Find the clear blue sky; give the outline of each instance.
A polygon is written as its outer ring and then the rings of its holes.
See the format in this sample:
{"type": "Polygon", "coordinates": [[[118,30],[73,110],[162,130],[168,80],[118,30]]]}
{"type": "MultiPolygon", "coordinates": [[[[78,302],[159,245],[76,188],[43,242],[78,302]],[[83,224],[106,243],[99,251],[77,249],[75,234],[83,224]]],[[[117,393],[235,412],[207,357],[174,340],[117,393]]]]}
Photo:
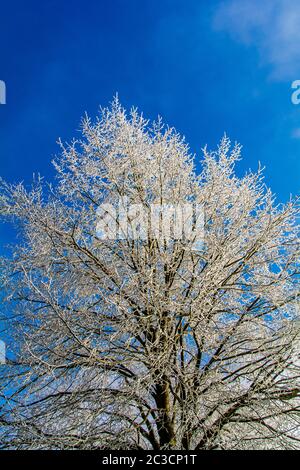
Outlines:
{"type": "MultiPolygon", "coordinates": [[[[204,144],[214,149],[224,132],[243,145],[244,159],[238,172],[256,168],[259,160],[266,168],[266,181],[282,201],[288,199],[290,193],[299,193],[300,169],[300,107],[291,103],[291,82],[300,78],[300,2],[296,0],[209,0],[118,0],[60,1],[56,0],[0,2],[0,79],[7,83],[7,105],[0,105],[0,175],[12,183],[21,180],[29,184],[33,173],[39,172],[49,180],[55,175],[50,162],[58,150],[56,143],[58,136],[67,141],[77,135],[80,119],[85,111],[94,117],[100,105],[107,105],[117,91],[124,106],[136,105],[150,119],[160,114],[169,125],[173,125],[185,136],[193,152],[199,153],[204,144]]],[[[5,230],[1,229],[0,236],[2,240],[7,238],[5,230]]]]}

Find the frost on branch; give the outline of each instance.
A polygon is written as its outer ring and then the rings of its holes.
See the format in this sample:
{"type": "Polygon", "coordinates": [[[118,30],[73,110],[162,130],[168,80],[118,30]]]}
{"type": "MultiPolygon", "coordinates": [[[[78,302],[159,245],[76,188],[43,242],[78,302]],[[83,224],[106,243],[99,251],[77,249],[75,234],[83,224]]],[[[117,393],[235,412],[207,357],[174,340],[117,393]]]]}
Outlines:
{"type": "Polygon", "coordinates": [[[235,165],[241,157],[240,145],[232,146],[226,135],[214,153],[203,148],[203,157],[194,161],[184,140],[174,130],[163,125],[161,119],[151,125],[134,108],[128,116],[116,98],[111,107],[103,110],[94,124],[87,116],[82,123],[82,137],[68,145],[60,142],[61,155],[54,161],[58,181],[48,186],[38,177],[30,189],[1,182],[0,211],[6,221],[12,220],[20,233],[19,242],[9,258],[1,260],[2,280],[6,298],[2,309],[7,328],[6,336],[11,358],[1,367],[0,432],[2,448],[96,449],[182,449],[299,448],[299,269],[299,202],[293,199],[287,205],[278,205],[271,191],[265,187],[261,169],[240,178],[236,176],[235,165]],[[148,230],[143,240],[131,237],[106,238],[97,236],[97,215],[105,203],[115,208],[125,197],[129,206],[139,205],[147,215],[153,206],[200,206],[204,212],[204,239],[195,247],[193,237],[158,238],[148,230]]]}

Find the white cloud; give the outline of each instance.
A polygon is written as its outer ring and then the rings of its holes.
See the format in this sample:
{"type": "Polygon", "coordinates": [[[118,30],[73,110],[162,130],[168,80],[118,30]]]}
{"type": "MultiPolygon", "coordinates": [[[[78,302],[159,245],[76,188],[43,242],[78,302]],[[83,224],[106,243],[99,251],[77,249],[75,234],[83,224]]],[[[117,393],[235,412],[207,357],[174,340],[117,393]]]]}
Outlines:
{"type": "Polygon", "coordinates": [[[300,0],[224,0],[218,7],[215,13],[213,21],[213,26],[216,30],[228,32],[234,39],[247,45],[255,45],[258,49],[263,63],[271,66],[272,72],[271,71],[272,78],[279,80],[291,80],[300,77],[300,0]]]}

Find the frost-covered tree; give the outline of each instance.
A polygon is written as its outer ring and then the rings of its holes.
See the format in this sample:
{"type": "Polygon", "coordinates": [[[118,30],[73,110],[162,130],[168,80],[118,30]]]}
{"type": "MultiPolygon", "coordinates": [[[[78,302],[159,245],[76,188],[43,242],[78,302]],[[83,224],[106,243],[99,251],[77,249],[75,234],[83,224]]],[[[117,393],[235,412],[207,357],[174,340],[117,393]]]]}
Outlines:
{"type": "Polygon", "coordinates": [[[1,182],[0,211],[5,220],[11,219],[22,235],[11,256],[1,262],[3,286],[6,298],[3,307],[10,361],[1,367],[0,431],[2,446],[6,448],[119,449],[186,449],[299,448],[299,328],[297,308],[299,301],[299,206],[296,199],[279,206],[263,181],[262,170],[237,178],[234,167],[240,156],[240,145],[231,146],[228,138],[224,137],[216,151],[203,150],[203,158],[195,163],[184,140],[172,129],[163,126],[160,119],[151,126],[134,108],[128,116],[116,98],[110,109],[104,109],[95,124],[86,117],[82,123],[82,138],[67,145],[61,144],[61,154],[54,162],[58,179],[54,185],[46,185],[39,177],[30,189],[1,182]],[[170,231],[167,237],[163,229],[164,217],[174,207],[181,209],[168,218],[170,231]],[[204,227],[195,220],[195,207],[200,207],[204,216],[204,227]],[[176,230],[191,206],[192,214],[182,231],[176,230]],[[151,226],[153,207],[160,208],[155,229],[151,226]],[[120,203],[124,206],[122,216],[118,210],[120,203]]]}

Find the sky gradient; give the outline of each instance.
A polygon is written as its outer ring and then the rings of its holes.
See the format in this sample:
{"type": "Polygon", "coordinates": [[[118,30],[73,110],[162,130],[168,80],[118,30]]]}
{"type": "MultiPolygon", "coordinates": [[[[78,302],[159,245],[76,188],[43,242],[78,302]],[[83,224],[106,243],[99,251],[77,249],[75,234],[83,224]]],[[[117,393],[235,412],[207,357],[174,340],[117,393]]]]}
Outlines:
{"type": "MultiPolygon", "coordinates": [[[[7,103],[0,106],[0,176],[11,182],[23,181],[29,184],[33,173],[40,173],[49,181],[55,175],[50,161],[58,151],[57,138],[67,141],[77,136],[81,117],[86,111],[93,119],[100,106],[106,106],[117,91],[124,107],[137,106],[149,119],[155,119],[159,113],[166,122],[183,134],[200,161],[201,149],[206,143],[210,149],[215,148],[225,131],[232,140],[243,144],[243,159],[238,168],[239,175],[250,168],[256,170],[259,160],[265,168],[266,182],[278,196],[278,201],[286,201],[290,194],[299,194],[300,168],[300,107],[291,103],[291,83],[300,78],[300,2],[296,0],[240,0],[210,1],[188,0],[98,0],[63,2],[56,0],[16,2],[4,2],[0,0],[1,30],[0,80],[5,80],[7,91],[7,103]]],[[[4,243],[8,237],[6,228],[0,228],[0,238],[4,243]]]]}

